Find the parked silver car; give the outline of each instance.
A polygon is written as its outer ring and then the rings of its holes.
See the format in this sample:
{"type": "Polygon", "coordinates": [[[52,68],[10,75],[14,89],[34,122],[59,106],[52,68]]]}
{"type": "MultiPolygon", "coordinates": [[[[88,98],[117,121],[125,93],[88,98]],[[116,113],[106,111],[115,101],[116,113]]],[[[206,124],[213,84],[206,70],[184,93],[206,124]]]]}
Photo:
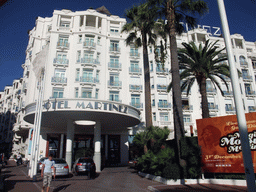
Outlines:
{"type": "MultiPolygon", "coordinates": [[[[68,176],[69,174],[69,167],[67,163],[64,159],[57,158],[53,158],[53,161],[55,161],[56,175],[57,176],[68,176]]],[[[41,171],[44,160],[49,159],[46,157],[41,158],[38,162],[38,171],[41,171]]],[[[52,173],[53,175],[53,171],[52,169],[52,173]]]]}
{"type": "Polygon", "coordinates": [[[75,162],[73,166],[73,169],[72,170],[75,175],[78,175],[80,173],[87,173],[89,179],[90,178],[93,176],[95,176],[96,172],[96,167],[94,162],[92,158],[88,157],[81,157],[79,158],[75,161],[75,162]]]}

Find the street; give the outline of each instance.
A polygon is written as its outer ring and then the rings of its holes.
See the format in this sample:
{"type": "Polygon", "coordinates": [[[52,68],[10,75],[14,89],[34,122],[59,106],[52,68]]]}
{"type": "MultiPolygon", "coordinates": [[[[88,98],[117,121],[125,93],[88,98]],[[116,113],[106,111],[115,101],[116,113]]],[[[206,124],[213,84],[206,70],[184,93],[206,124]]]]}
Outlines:
{"type": "MultiPolygon", "coordinates": [[[[127,167],[116,167],[114,168],[106,168],[99,174],[97,174],[96,178],[89,180],[86,175],[80,175],[76,176],[70,175],[70,178],[60,177],[56,177],[55,182],[53,179],[52,184],[51,191],[94,191],[96,192],[101,191],[105,191],[118,192],[122,191],[126,192],[131,191],[149,191],[147,186],[159,185],[159,183],[143,178],[137,175],[136,171],[127,167]]],[[[38,178],[36,182],[31,182],[31,179],[25,176],[27,169],[23,166],[15,167],[17,166],[11,166],[2,170],[6,178],[5,183],[5,191],[17,192],[24,191],[40,191],[42,187],[42,179],[38,174],[38,178]]]]}

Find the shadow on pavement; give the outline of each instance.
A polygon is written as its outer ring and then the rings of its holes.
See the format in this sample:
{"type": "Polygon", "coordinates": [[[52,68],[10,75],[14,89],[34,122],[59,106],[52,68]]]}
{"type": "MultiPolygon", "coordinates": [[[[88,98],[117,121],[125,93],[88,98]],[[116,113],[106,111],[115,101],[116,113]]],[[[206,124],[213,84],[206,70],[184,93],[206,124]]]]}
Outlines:
{"type": "Polygon", "coordinates": [[[58,187],[53,189],[53,192],[57,192],[63,190],[64,190],[69,186],[72,184],[68,184],[66,185],[58,186],[58,187]]]}

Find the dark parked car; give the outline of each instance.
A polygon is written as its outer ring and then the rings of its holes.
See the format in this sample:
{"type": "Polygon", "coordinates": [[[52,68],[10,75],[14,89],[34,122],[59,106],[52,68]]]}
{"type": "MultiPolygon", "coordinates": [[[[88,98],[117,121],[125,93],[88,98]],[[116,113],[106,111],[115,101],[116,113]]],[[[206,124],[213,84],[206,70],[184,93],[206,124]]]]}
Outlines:
{"type": "Polygon", "coordinates": [[[131,168],[137,168],[138,159],[136,158],[133,159],[128,161],[128,166],[131,168]]]}
{"type": "Polygon", "coordinates": [[[94,176],[95,176],[96,172],[96,167],[94,162],[92,158],[88,157],[82,157],[78,158],[75,162],[73,166],[73,169],[72,170],[75,175],[78,175],[80,173],[85,173],[89,176],[87,177],[90,178],[94,176]]]}

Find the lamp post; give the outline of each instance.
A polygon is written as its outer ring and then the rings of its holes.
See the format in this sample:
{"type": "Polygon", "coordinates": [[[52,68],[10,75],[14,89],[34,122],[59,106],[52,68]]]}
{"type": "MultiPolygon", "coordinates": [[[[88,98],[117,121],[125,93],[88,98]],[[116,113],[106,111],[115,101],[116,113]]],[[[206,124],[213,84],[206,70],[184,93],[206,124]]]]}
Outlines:
{"type": "Polygon", "coordinates": [[[249,146],[248,132],[246,122],[245,114],[243,106],[241,94],[239,88],[238,76],[237,71],[234,60],[234,56],[233,54],[231,41],[229,28],[226,13],[224,4],[224,0],[217,0],[218,4],[221,21],[224,37],[229,64],[230,68],[231,80],[233,90],[234,98],[236,109],[237,120],[239,129],[241,144],[242,148],[242,152],[244,164],[245,174],[246,175],[247,187],[249,192],[256,191],[255,184],[255,180],[253,164],[252,159],[250,145],[249,146]]]}

